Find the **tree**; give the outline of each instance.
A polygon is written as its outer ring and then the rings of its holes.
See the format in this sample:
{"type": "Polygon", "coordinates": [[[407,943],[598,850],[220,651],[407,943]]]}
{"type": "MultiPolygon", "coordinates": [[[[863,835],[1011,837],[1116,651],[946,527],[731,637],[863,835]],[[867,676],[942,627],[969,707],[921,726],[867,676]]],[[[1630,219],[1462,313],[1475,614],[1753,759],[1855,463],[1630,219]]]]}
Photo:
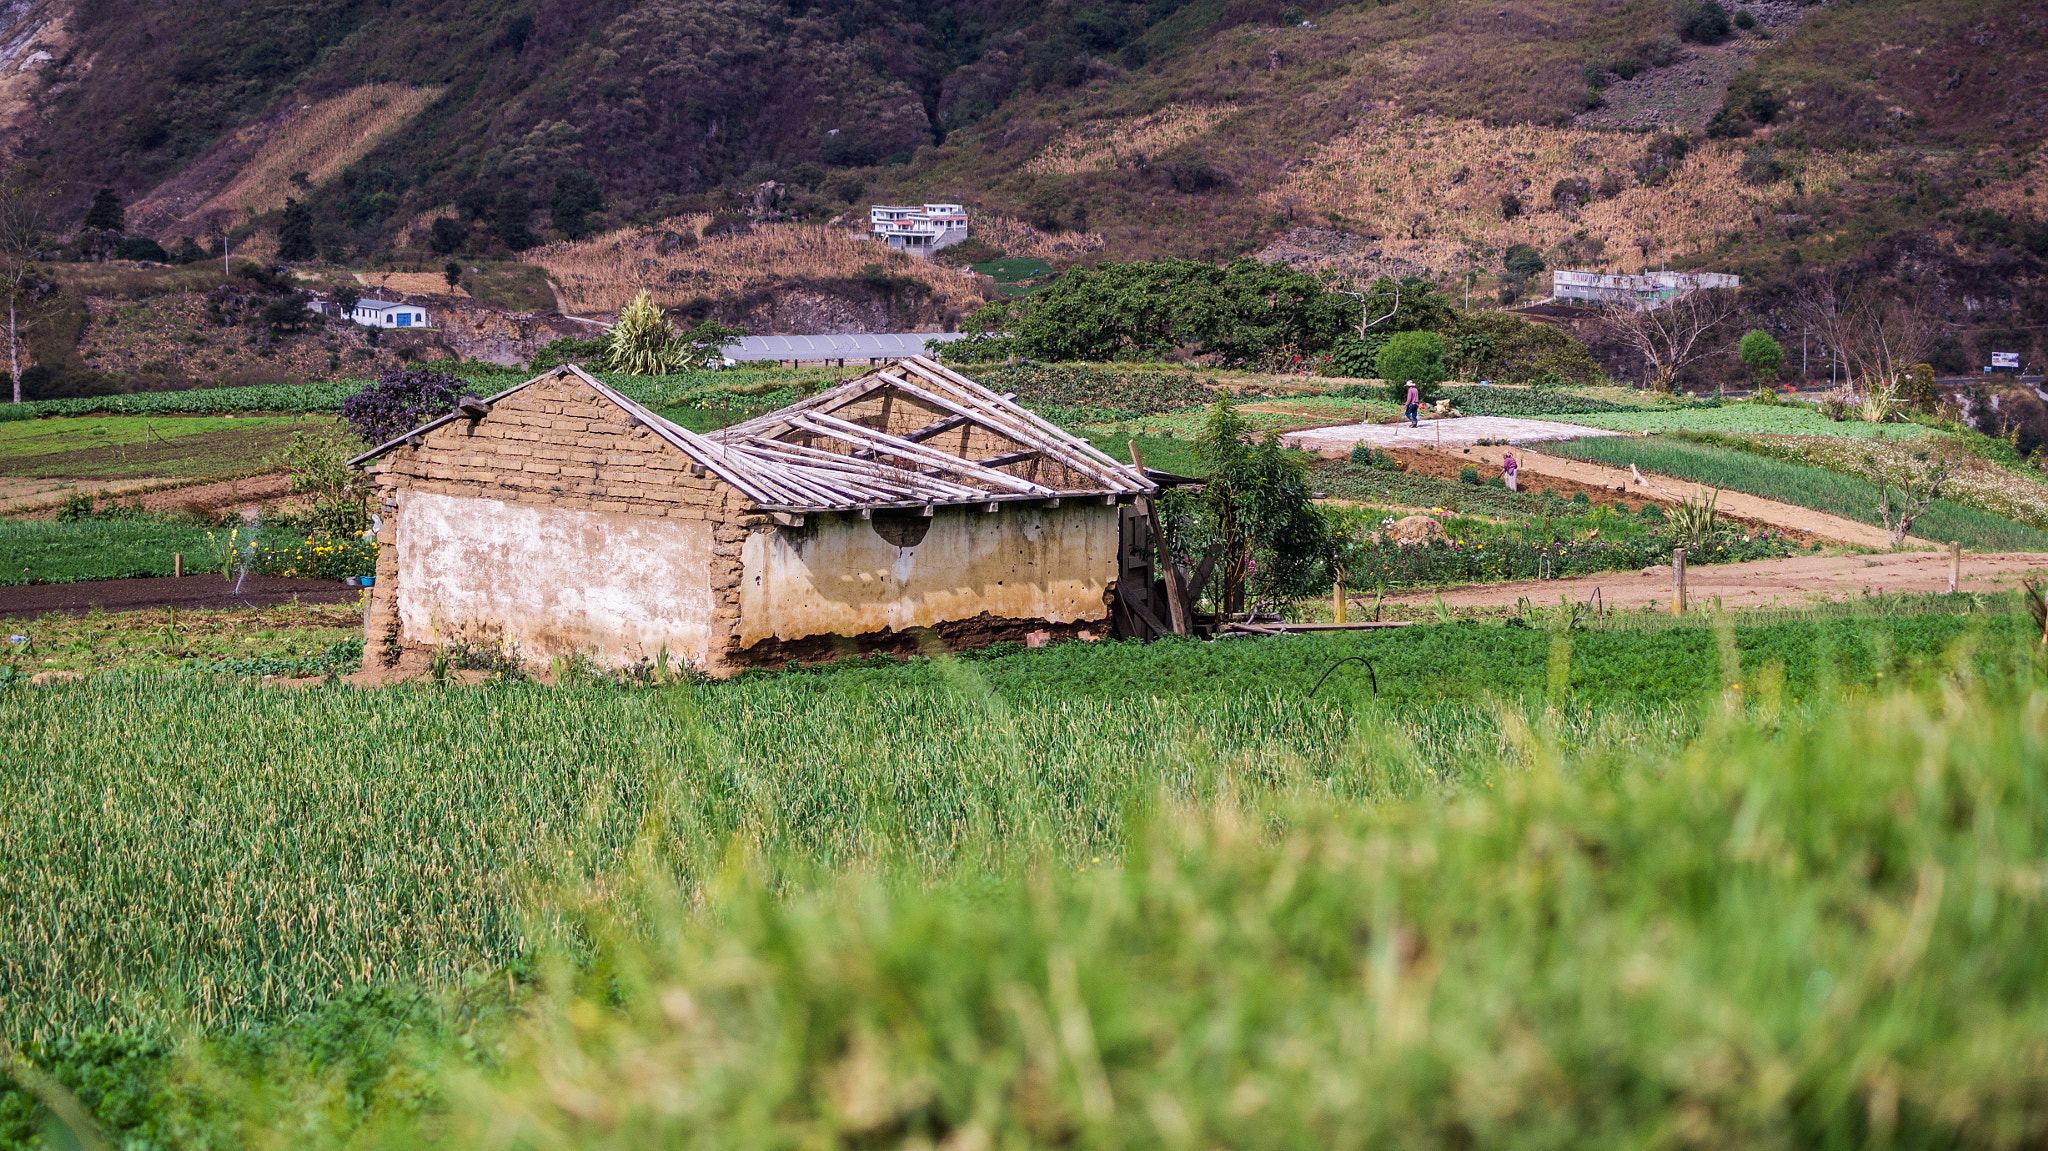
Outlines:
{"type": "Polygon", "coordinates": [[[682,371],[692,349],[672,331],[660,309],[643,289],[621,312],[609,335],[609,346],[603,364],[608,370],[636,375],[661,375],[682,371]]]}
{"type": "Polygon", "coordinates": [[[84,220],[84,228],[91,231],[118,233],[125,232],[125,207],[119,195],[110,187],[102,187],[95,194],[84,220]]]}
{"type": "Polygon", "coordinates": [[[1887,279],[1868,269],[1848,269],[1817,276],[1806,284],[1798,305],[1802,317],[1833,355],[1840,357],[1852,380],[1899,385],[1913,365],[1924,361],[1937,336],[1929,317],[1932,308],[1927,289],[1918,283],[1887,279]]]}
{"type": "Polygon", "coordinates": [[[343,318],[351,318],[356,307],[360,300],[360,293],[352,286],[345,284],[335,290],[334,295],[335,302],[343,318]]]}
{"type": "Polygon", "coordinates": [[[1407,382],[1414,381],[1425,400],[1432,398],[1439,383],[1446,378],[1444,341],[1435,332],[1411,331],[1395,333],[1380,350],[1376,359],[1376,368],[1391,398],[1398,403],[1405,400],[1407,382]]]}
{"type": "Polygon", "coordinates": [[[568,168],[557,173],[549,206],[553,223],[573,240],[584,239],[590,232],[588,217],[602,210],[602,195],[596,180],[586,169],[568,168]]]}
{"type": "Polygon", "coordinates": [[[1662,392],[1672,390],[1677,372],[1706,355],[1711,348],[1707,337],[1736,313],[1738,305],[1735,291],[1718,289],[1688,291],[1655,307],[1641,307],[1633,300],[1611,301],[1602,308],[1609,334],[1643,357],[1652,374],[1654,387],[1662,392]]]}
{"type": "Polygon", "coordinates": [[[1941,496],[1944,485],[1956,470],[1956,462],[1951,456],[1930,451],[1917,451],[1898,458],[1879,459],[1873,452],[1864,455],[1865,474],[1880,491],[1878,511],[1889,536],[1890,546],[1895,549],[1903,545],[1913,521],[1941,496]]]}
{"type": "Polygon", "coordinates": [[[530,200],[525,192],[515,189],[508,189],[497,198],[493,211],[493,223],[495,232],[508,248],[518,251],[535,246],[537,240],[529,229],[532,209],[530,200]]]}
{"type": "Polygon", "coordinates": [[[1760,329],[1753,329],[1742,337],[1738,345],[1738,357],[1749,371],[1757,387],[1766,387],[1776,379],[1784,359],[1784,352],[1778,341],[1768,333],[1760,329]]]}
{"type": "Polygon", "coordinates": [[[289,264],[313,258],[316,250],[312,216],[309,206],[287,196],[278,233],[278,258],[289,264]]]}
{"type": "Polygon", "coordinates": [[[462,273],[461,264],[451,261],[444,265],[443,272],[444,279],[451,293],[455,291],[460,284],[462,273]]]}
{"type": "Polygon", "coordinates": [[[22,369],[20,363],[20,325],[18,321],[18,305],[21,297],[39,277],[36,262],[47,224],[39,208],[26,192],[15,189],[0,189],[0,292],[5,294],[7,302],[9,372],[14,403],[22,402],[22,369]]]}
{"type": "Polygon", "coordinates": [[[715,320],[706,319],[690,330],[682,334],[679,339],[690,346],[697,354],[694,358],[700,362],[708,362],[715,357],[722,362],[722,349],[740,342],[747,334],[744,328],[725,325],[715,320]]]}
{"type": "Polygon", "coordinates": [[[1200,502],[1214,536],[1213,601],[1223,615],[1245,611],[1247,593],[1290,595],[1310,591],[1317,565],[1326,553],[1327,528],[1315,504],[1304,467],[1268,435],[1255,445],[1248,441],[1249,428],[1226,393],[1214,405],[1195,448],[1206,478],[1200,502]]]}
{"type": "Polygon", "coordinates": [[[1900,390],[1900,398],[1916,411],[1922,414],[1934,414],[1941,400],[1936,371],[1930,363],[1916,363],[1908,370],[1900,390]]]}
{"type": "Polygon", "coordinates": [[[207,253],[196,242],[194,237],[188,236],[181,238],[179,245],[171,255],[173,262],[183,265],[191,264],[207,259],[207,253]]]}
{"type": "Polygon", "coordinates": [[[439,217],[432,222],[428,240],[429,248],[436,253],[448,255],[459,251],[467,241],[469,228],[461,220],[450,217],[439,217]]]}

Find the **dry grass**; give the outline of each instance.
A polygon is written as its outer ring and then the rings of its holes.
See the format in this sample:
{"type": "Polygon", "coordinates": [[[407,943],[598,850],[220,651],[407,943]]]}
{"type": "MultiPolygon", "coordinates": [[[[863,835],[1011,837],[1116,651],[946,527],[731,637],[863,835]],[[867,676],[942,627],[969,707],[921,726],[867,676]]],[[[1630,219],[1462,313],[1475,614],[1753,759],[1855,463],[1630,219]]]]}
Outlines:
{"type": "Polygon", "coordinates": [[[403,294],[468,297],[469,293],[459,286],[451,291],[442,273],[409,272],[358,271],[351,274],[363,286],[381,291],[403,294]]]}
{"type": "Polygon", "coordinates": [[[1106,245],[1106,237],[1097,232],[1047,234],[1023,222],[1002,215],[984,215],[976,213],[971,217],[970,230],[973,236],[1015,257],[1033,257],[1049,260],[1071,259],[1087,254],[1102,251],[1106,245]]]}
{"type": "Polygon", "coordinates": [[[1098,121],[1066,132],[1047,145],[1024,166],[1027,172],[1049,174],[1070,174],[1115,168],[1133,157],[1153,157],[1198,137],[1239,110],[1238,104],[1202,105],[1175,103],[1145,116],[1098,121]]]}
{"type": "MultiPolygon", "coordinates": [[[[290,180],[295,173],[306,172],[308,184],[317,187],[366,155],[376,144],[411,121],[439,95],[440,88],[385,83],[361,86],[317,103],[299,105],[280,120],[267,119],[240,129],[230,145],[255,146],[254,156],[241,164],[231,179],[194,207],[178,204],[170,208],[187,234],[196,231],[197,223],[222,210],[239,214],[244,207],[262,214],[282,207],[287,195],[305,195],[290,180]]],[[[140,216],[152,214],[148,198],[134,209],[140,216]]]]}
{"type": "Polygon", "coordinates": [[[1506,245],[1527,243],[1549,252],[1570,245],[1561,256],[1573,263],[1628,271],[1711,249],[1731,234],[1754,229],[1791,190],[1794,176],[1816,193],[1839,186],[1850,175],[1841,160],[1823,155],[1802,160],[1777,184],[1755,187],[1740,180],[1741,144],[1710,143],[1699,149],[1661,186],[1643,186],[1629,166],[1644,154],[1642,136],[1530,126],[1491,127],[1478,121],[1381,117],[1326,146],[1268,197],[1267,202],[1285,215],[1309,211],[1382,236],[1384,253],[1445,271],[1477,265],[1492,269],[1506,245]],[[1561,178],[1584,177],[1596,186],[1608,172],[1623,184],[1617,195],[1567,212],[1551,208],[1551,189],[1561,178]],[[1519,194],[1526,208],[1518,219],[1504,219],[1499,198],[1506,192],[1519,194]]]}
{"type": "Polygon", "coordinates": [[[651,227],[622,229],[583,242],[548,245],[527,254],[527,261],[545,269],[560,287],[564,302],[578,314],[615,313],[643,288],[659,303],[674,306],[700,297],[747,293],[797,279],[845,279],[866,277],[876,270],[926,283],[939,305],[964,311],[979,306],[982,298],[973,278],[957,270],[896,252],[856,231],[813,224],[774,223],[756,225],[749,234],[701,238],[707,216],[679,217],[651,227]],[[698,239],[694,244],[675,242],[684,235],[698,239]]]}

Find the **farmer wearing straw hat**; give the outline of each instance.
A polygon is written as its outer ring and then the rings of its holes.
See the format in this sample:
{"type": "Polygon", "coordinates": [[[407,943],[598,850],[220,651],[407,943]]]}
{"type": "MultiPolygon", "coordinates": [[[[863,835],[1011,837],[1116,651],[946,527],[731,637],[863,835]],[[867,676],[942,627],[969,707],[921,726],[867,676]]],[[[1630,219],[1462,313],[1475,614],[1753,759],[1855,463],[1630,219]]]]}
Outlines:
{"type": "Polygon", "coordinates": [[[1518,491],[1517,481],[1518,465],[1512,454],[1503,453],[1502,462],[1502,475],[1505,488],[1510,491],[1518,491]]]}
{"type": "Polygon", "coordinates": [[[1419,428],[1418,415],[1421,399],[1420,393],[1415,381],[1409,379],[1406,386],[1405,414],[1411,423],[1411,427],[1419,428]]]}

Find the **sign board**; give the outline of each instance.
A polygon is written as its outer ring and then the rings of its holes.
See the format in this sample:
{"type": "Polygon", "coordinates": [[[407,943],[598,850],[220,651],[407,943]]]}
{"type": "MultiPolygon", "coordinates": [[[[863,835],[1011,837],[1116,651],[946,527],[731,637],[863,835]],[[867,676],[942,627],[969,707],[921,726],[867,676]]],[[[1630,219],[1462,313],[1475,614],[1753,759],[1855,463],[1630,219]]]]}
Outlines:
{"type": "Polygon", "coordinates": [[[2017,370],[2019,366],[2019,354],[2015,352],[1993,352],[1991,357],[1992,361],[1991,365],[1994,369],[2005,368],[2017,370]]]}

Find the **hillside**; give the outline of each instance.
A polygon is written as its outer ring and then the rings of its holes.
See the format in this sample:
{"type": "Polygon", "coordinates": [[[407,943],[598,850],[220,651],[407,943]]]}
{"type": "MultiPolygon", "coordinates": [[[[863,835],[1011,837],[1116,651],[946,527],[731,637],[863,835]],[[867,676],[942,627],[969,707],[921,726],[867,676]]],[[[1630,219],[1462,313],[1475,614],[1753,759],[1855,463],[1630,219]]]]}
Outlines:
{"type": "Polygon", "coordinates": [[[1494,297],[1508,247],[1529,244],[1549,267],[1705,266],[1745,275],[1768,325],[1812,268],[1864,260],[1888,275],[1931,275],[1946,298],[1942,371],[1968,371],[1985,346],[2020,344],[2036,361],[2048,240],[2034,168],[2048,95],[2034,61],[2048,18],[2033,0],[1752,0],[1722,29],[1697,30],[1698,5],[1667,0],[1422,0],[1402,6],[1228,0],[1070,5],[890,0],[771,4],[758,0],[615,0],[573,8],[523,3],[387,8],[324,0],[266,0],[216,12],[42,0],[0,12],[0,121],[36,128],[15,140],[17,182],[48,193],[57,220],[73,227],[102,183],[129,202],[128,230],[163,242],[224,236],[238,253],[269,255],[287,197],[307,205],[314,262],[349,268],[395,250],[412,262],[526,258],[565,280],[571,307],[605,311],[631,286],[652,286],[668,303],[770,327],[953,323],[977,298],[972,283],[888,268],[847,243],[870,202],[963,199],[991,247],[1060,264],[1169,254],[1215,260],[1245,253],[1360,272],[1423,271],[1482,303],[1494,297]],[[680,253],[664,238],[684,231],[723,238],[756,230],[722,273],[711,249],[680,253]],[[760,296],[785,284],[810,295],[788,305],[760,296]]]}

